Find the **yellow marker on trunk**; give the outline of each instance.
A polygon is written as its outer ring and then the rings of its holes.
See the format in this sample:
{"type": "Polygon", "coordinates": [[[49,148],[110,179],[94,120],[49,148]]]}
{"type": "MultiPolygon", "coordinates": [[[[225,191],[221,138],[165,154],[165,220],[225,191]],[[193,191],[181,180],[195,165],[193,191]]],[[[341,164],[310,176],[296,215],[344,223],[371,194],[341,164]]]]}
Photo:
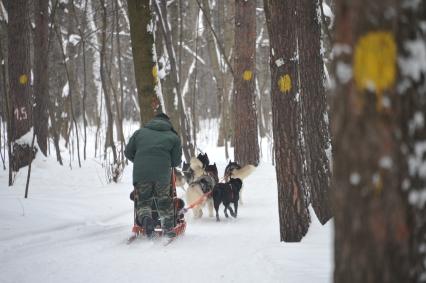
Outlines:
{"type": "Polygon", "coordinates": [[[252,80],[253,74],[253,72],[249,70],[245,70],[243,73],[243,78],[245,81],[249,81],[252,80]]]}
{"type": "Polygon", "coordinates": [[[284,74],[286,75],[281,76],[278,82],[279,89],[282,93],[286,93],[290,91],[292,88],[292,83],[291,78],[288,74],[284,74]]]}
{"type": "Polygon", "coordinates": [[[380,112],[382,105],[382,98],[383,92],[391,88],[394,84],[396,77],[396,64],[397,48],[393,34],[387,31],[373,31],[375,32],[370,32],[360,38],[355,46],[354,63],[354,73],[355,83],[358,90],[359,91],[369,90],[375,93],[377,98],[377,108],[380,112]]]}
{"type": "Polygon", "coordinates": [[[27,83],[28,81],[28,76],[24,74],[22,74],[19,78],[19,83],[23,85],[27,83]]]}
{"type": "Polygon", "coordinates": [[[156,65],[154,65],[152,69],[152,74],[155,81],[157,81],[158,75],[158,70],[156,65]]]}

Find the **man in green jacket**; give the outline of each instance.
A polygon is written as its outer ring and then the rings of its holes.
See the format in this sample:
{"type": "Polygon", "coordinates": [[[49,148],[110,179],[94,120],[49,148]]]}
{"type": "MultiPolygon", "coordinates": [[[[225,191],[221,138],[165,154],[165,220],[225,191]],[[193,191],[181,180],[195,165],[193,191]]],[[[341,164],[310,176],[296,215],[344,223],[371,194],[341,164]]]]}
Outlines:
{"type": "Polygon", "coordinates": [[[133,162],[133,183],[135,190],[135,194],[137,222],[144,228],[145,232],[148,237],[152,236],[154,229],[154,222],[151,215],[151,207],[153,200],[156,202],[158,211],[166,236],[171,237],[176,236],[172,229],[174,224],[173,214],[174,214],[172,197],[170,191],[171,169],[181,164],[182,151],[180,138],[173,128],[168,116],[162,113],[158,114],[150,121],[146,125],[135,132],[130,139],[125,149],[125,155],[129,160],[133,162]]]}

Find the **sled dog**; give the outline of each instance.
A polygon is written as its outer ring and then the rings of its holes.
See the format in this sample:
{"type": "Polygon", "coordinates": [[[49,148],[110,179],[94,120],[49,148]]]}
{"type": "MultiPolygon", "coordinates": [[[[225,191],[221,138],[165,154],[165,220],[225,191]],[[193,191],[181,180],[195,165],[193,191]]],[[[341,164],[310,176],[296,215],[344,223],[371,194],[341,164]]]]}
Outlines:
{"type": "MultiPolygon", "coordinates": [[[[236,162],[229,161],[229,162],[225,169],[224,178],[227,183],[231,178],[237,178],[243,180],[253,173],[256,168],[255,166],[248,164],[243,167],[236,162]]],[[[243,204],[242,195],[242,187],[240,190],[239,200],[240,204],[243,204]]]]}
{"type": "Polygon", "coordinates": [[[229,182],[223,183],[217,183],[213,190],[213,198],[214,206],[216,213],[216,221],[220,221],[218,210],[221,203],[225,206],[224,211],[225,216],[228,218],[227,210],[229,210],[232,217],[236,218],[238,211],[238,206],[239,194],[242,187],[242,183],[241,179],[237,178],[231,178],[229,182]],[[232,202],[234,205],[234,211],[230,205],[232,202]]]}
{"type": "MultiPolygon", "coordinates": [[[[216,164],[209,165],[209,160],[207,154],[200,154],[196,157],[192,157],[190,161],[190,168],[193,173],[192,180],[189,185],[186,195],[187,203],[190,204],[196,202],[196,201],[212,191],[214,186],[218,181],[218,176],[216,164]]],[[[203,207],[207,204],[209,212],[209,216],[213,218],[213,201],[210,195],[203,200],[200,204],[192,209],[195,218],[201,218],[203,214],[203,207]]]]}

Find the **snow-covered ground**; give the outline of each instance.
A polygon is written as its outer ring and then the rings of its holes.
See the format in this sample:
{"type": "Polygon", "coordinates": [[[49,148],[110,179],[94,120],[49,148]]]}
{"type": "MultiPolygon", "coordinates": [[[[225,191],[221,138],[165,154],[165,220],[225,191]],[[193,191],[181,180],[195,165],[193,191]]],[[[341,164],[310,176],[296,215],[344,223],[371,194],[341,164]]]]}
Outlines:
{"type": "MultiPolygon", "coordinates": [[[[142,239],[129,246],[126,242],[133,222],[133,207],[129,197],[131,189],[131,165],[127,167],[119,184],[105,184],[105,172],[98,161],[89,158],[80,168],[59,167],[53,157],[48,159],[38,158],[34,163],[28,200],[23,198],[26,178],[26,170],[21,172],[12,188],[7,186],[7,171],[0,171],[0,283],[49,282],[259,282],[332,282],[333,223],[321,226],[314,216],[309,232],[300,244],[280,243],[275,169],[267,162],[263,162],[244,183],[244,205],[240,206],[238,219],[226,219],[220,210],[221,222],[217,223],[214,218],[205,217],[199,220],[193,220],[191,212],[187,214],[188,225],[185,235],[165,248],[161,243],[142,239]]],[[[207,145],[206,140],[200,135],[199,140],[213,162],[217,162],[221,175],[226,164],[222,148],[207,145]]],[[[183,194],[183,190],[179,189],[178,194],[183,194]]]]}

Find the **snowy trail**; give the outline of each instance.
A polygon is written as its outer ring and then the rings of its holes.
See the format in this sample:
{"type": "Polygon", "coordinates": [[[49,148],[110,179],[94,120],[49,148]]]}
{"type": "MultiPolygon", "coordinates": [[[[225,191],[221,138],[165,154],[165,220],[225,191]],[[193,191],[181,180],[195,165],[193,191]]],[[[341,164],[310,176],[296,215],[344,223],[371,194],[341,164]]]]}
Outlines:
{"type": "MultiPolygon", "coordinates": [[[[278,214],[277,197],[274,168],[268,164],[262,164],[244,183],[244,205],[239,207],[239,218],[226,220],[221,206],[220,216],[222,221],[218,223],[205,212],[203,219],[193,220],[191,211],[187,215],[188,226],[185,235],[165,248],[160,243],[140,240],[129,246],[125,244],[132,224],[133,207],[128,197],[131,187],[131,166],[127,167],[121,183],[105,185],[101,183],[102,169],[97,162],[87,161],[82,169],[61,168],[50,160],[36,160],[28,199],[23,199],[25,177],[19,176],[13,190],[2,184],[7,184],[7,173],[2,171],[0,175],[0,283],[25,282],[222,282],[331,282],[332,256],[332,222],[322,227],[314,217],[310,230],[301,244],[287,244],[279,242],[278,214]]],[[[225,162],[218,162],[219,172],[223,173],[225,162]]]]}

